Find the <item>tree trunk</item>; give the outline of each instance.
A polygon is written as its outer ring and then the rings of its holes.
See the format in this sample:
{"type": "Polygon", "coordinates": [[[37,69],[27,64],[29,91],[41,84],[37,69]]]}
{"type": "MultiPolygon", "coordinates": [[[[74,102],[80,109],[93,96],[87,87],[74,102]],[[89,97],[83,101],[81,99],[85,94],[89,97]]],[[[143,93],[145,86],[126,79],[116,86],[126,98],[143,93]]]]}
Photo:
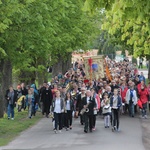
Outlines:
{"type": "MultiPolygon", "coordinates": [[[[36,74],[36,78],[38,83],[38,85],[42,85],[44,83],[42,82],[47,82],[48,78],[48,73],[46,68],[44,69],[37,70],[36,74]]],[[[47,62],[44,58],[43,60],[43,57],[40,57],[36,59],[36,67],[37,69],[39,65],[42,65],[46,67],[47,66],[47,62]]]]}
{"type": "Polygon", "coordinates": [[[0,94],[1,92],[0,97],[0,118],[2,118],[4,114],[4,97],[3,99],[4,95],[4,92],[2,87],[3,73],[4,62],[5,61],[1,60],[0,65],[0,71],[1,69],[0,76],[0,94]]]}
{"type": "Polygon", "coordinates": [[[60,71],[63,75],[69,68],[73,67],[72,66],[71,61],[71,53],[66,53],[66,55],[65,59],[61,56],[57,57],[59,58],[58,62],[53,65],[52,70],[52,77],[56,76],[56,74],[57,76],[60,71]]]}
{"type": "Polygon", "coordinates": [[[29,72],[25,70],[20,70],[21,74],[20,72],[19,78],[18,76],[20,82],[23,82],[27,84],[28,85],[35,83],[36,76],[36,72],[35,71],[31,72],[29,72]]]}
{"type": "Polygon", "coordinates": [[[2,60],[0,63],[1,74],[0,81],[1,79],[0,93],[1,91],[0,102],[0,118],[3,117],[4,113],[5,109],[6,111],[6,106],[5,95],[6,91],[9,87],[9,85],[12,85],[12,65],[10,60],[2,60]]]}
{"type": "Polygon", "coordinates": [[[70,68],[72,68],[72,64],[71,60],[72,56],[71,53],[68,53],[66,57],[67,57],[66,61],[63,62],[62,71],[62,72],[64,75],[66,71],[70,68]]]}
{"type": "Polygon", "coordinates": [[[150,61],[149,59],[148,68],[148,78],[150,81],[150,61]]]}
{"type": "Polygon", "coordinates": [[[52,77],[56,77],[54,76],[58,75],[59,72],[63,72],[62,71],[63,60],[61,56],[59,57],[57,58],[59,58],[58,62],[53,65],[52,68],[52,77]]]}
{"type": "Polygon", "coordinates": [[[48,72],[47,74],[46,70],[43,70],[43,72],[37,72],[36,77],[37,75],[38,86],[42,85],[44,83],[42,82],[47,82],[47,76],[48,72]]]}

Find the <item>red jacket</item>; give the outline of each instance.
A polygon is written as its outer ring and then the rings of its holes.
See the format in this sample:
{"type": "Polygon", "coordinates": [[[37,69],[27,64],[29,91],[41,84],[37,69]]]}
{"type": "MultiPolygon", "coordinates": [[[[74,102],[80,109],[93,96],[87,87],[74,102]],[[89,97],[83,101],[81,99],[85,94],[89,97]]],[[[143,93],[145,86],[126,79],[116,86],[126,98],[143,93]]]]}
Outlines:
{"type": "Polygon", "coordinates": [[[150,86],[147,87],[149,96],[150,96],[150,86]]]}
{"type": "Polygon", "coordinates": [[[101,106],[100,98],[98,94],[96,94],[96,97],[95,97],[97,101],[97,105],[99,106],[97,106],[99,110],[101,106]]]}
{"type": "Polygon", "coordinates": [[[143,105],[144,104],[147,102],[148,102],[148,89],[146,88],[143,89],[145,90],[138,89],[138,93],[141,101],[143,105]]]}
{"type": "Polygon", "coordinates": [[[128,89],[126,86],[123,91],[121,87],[120,88],[120,92],[123,104],[125,101],[126,93],[128,89]]]}

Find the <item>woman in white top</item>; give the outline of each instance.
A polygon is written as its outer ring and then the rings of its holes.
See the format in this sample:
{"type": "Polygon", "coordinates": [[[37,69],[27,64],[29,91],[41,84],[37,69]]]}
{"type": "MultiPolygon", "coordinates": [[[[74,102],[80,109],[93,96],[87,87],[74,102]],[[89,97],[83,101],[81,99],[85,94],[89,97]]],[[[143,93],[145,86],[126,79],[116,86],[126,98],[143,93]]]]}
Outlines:
{"type": "Polygon", "coordinates": [[[74,104],[73,100],[71,96],[71,93],[69,92],[66,93],[65,104],[65,125],[67,132],[69,128],[72,129],[72,113],[74,109],[74,104]]]}
{"type": "Polygon", "coordinates": [[[55,92],[56,96],[54,100],[53,99],[52,108],[54,113],[55,127],[54,132],[57,133],[57,128],[59,124],[59,132],[61,132],[62,126],[62,112],[64,112],[64,106],[63,99],[61,99],[60,95],[60,91],[57,91],[55,92]]]}

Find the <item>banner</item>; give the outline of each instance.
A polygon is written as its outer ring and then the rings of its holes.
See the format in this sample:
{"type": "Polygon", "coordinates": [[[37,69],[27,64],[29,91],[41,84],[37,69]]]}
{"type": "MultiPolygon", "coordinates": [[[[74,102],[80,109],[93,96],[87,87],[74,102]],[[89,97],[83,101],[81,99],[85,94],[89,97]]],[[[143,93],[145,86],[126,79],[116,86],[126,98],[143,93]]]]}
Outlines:
{"type": "Polygon", "coordinates": [[[84,57],[82,58],[84,58],[85,70],[86,78],[90,80],[90,79],[94,79],[98,80],[100,78],[104,78],[104,59],[103,55],[97,55],[99,56],[84,57]],[[91,58],[92,62],[91,66],[89,65],[89,61],[91,58]]]}

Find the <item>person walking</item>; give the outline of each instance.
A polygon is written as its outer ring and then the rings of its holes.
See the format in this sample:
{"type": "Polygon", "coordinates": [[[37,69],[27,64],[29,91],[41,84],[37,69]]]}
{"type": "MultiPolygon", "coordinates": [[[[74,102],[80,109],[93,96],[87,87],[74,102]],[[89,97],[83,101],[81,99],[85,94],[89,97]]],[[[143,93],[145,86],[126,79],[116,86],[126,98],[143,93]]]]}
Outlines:
{"type": "Polygon", "coordinates": [[[149,93],[148,95],[148,90],[146,86],[147,85],[141,84],[141,88],[138,88],[138,90],[139,98],[142,103],[142,118],[148,119],[147,118],[147,109],[148,97],[149,93]]]}
{"type": "Polygon", "coordinates": [[[100,108],[100,102],[101,104],[99,96],[96,92],[96,89],[92,88],[91,91],[92,96],[95,100],[96,105],[94,110],[93,119],[93,129],[91,130],[95,131],[96,129],[96,117],[100,108]]]}
{"type": "Polygon", "coordinates": [[[136,107],[134,107],[137,103],[137,93],[135,89],[134,90],[134,85],[132,84],[129,88],[126,93],[126,103],[128,104],[129,110],[128,108],[129,112],[129,115],[132,117],[134,117],[134,112],[135,114],[134,108],[136,107]]]}
{"type": "Polygon", "coordinates": [[[118,131],[119,131],[119,111],[120,113],[119,109],[122,105],[122,101],[120,96],[118,94],[118,89],[114,89],[114,95],[111,97],[110,102],[110,106],[112,109],[112,129],[113,133],[115,130],[118,131]]]}
{"type": "Polygon", "coordinates": [[[105,128],[109,128],[110,126],[110,119],[111,113],[110,100],[108,96],[109,96],[107,92],[104,93],[104,98],[101,103],[102,109],[102,113],[104,116],[104,124],[105,128]]]}
{"type": "Polygon", "coordinates": [[[30,89],[29,88],[28,93],[26,96],[26,105],[28,109],[28,117],[31,119],[35,112],[35,102],[34,93],[32,89],[30,89]]]}
{"type": "Polygon", "coordinates": [[[53,97],[51,89],[50,89],[48,84],[47,83],[46,88],[44,88],[42,92],[41,97],[43,104],[43,110],[42,114],[44,115],[45,112],[45,115],[48,119],[50,111],[50,107],[52,103],[53,97]]]}
{"type": "Polygon", "coordinates": [[[14,108],[17,101],[17,91],[13,89],[13,86],[9,86],[9,88],[6,92],[5,97],[7,101],[7,111],[8,121],[11,117],[12,120],[14,120],[14,108]]]}
{"type": "Polygon", "coordinates": [[[65,104],[64,108],[65,114],[65,126],[67,131],[69,130],[67,129],[72,129],[72,113],[74,109],[74,103],[72,98],[70,92],[68,92],[66,93],[65,104]]]}
{"type": "Polygon", "coordinates": [[[86,90],[85,87],[83,87],[81,88],[81,92],[79,95],[78,93],[76,107],[76,111],[78,111],[78,113],[80,116],[80,122],[82,126],[84,124],[84,120],[83,115],[80,115],[80,112],[83,107],[82,103],[83,104],[83,102],[82,102],[84,97],[86,96],[85,93],[86,90]]]}
{"type": "Polygon", "coordinates": [[[61,134],[62,126],[62,112],[64,112],[64,102],[62,98],[60,96],[60,91],[57,91],[55,92],[56,96],[53,101],[52,104],[52,110],[54,114],[54,118],[55,124],[54,132],[57,133],[57,130],[59,124],[59,131],[61,134]]]}
{"type": "Polygon", "coordinates": [[[83,114],[84,116],[85,124],[84,128],[84,132],[87,133],[89,128],[90,133],[91,131],[92,133],[93,123],[93,119],[94,109],[96,109],[96,106],[95,99],[93,98],[90,90],[87,90],[86,93],[86,97],[83,98],[83,108],[88,110],[83,114]]]}

